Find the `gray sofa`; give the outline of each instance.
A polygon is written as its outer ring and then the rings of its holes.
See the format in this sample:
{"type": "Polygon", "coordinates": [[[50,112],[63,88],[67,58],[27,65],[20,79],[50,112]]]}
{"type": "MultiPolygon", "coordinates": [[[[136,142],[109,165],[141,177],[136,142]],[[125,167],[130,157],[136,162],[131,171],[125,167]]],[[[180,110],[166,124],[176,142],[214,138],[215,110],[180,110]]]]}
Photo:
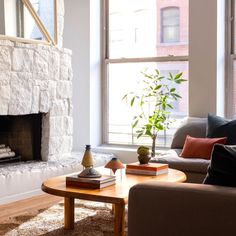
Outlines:
{"type": "Polygon", "coordinates": [[[171,145],[171,149],[167,151],[162,151],[157,157],[152,159],[151,162],[168,163],[170,168],[178,169],[182,171],[186,174],[187,178],[186,182],[193,183],[202,183],[206,175],[208,166],[211,161],[203,159],[197,158],[183,158],[179,156],[182,150],[185,140],[187,134],[193,137],[206,137],[206,128],[207,118],[194,118],[189,117],[183,121],[182,125],[178,128],[174,135],[171,145]]]}
{"type": "Polygon", "coordinates": [[[236,235],[236,220],[235,215],[236,209],[236,205],[235,201],[236,197],[236,188],[200,184],[156,182],[151,181],[146,183],[136,185],[130,189],[128,207],[128,236],[208,236],[212,235],[217,236],[232,236],[236,235]]]}
{"type": "Polygon", "coordinates": [[[211,235],[218,236],[232,236],[236,235],[236,220],[235,216],[236,208],[236,188],[201,184],[195,184],[202,181],[206,175],[208,165],[210,161],[199,159],[185,159],[178,156],[183,144],[186,134],[189,134],[196,137],[205,137],[206,127],[206,119],[187,119],[177,131],[172,143],[172,149],[166,153],[161,155],[156,161],[168,163],[171,168],[175,168],[184,171],[187,175],[188,181],[193,183],[172,183],[151,181],[133,186],[130,190],[128,204],[128,236],[200,236],[207,236],[211,235]]]}

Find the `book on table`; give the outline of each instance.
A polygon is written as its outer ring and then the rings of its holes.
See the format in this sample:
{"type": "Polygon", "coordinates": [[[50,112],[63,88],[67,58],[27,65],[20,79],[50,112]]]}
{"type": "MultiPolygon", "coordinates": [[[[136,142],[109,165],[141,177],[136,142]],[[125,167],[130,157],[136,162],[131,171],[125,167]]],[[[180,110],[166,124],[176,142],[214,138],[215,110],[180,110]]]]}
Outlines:
{"type": "Polygon", "coordinates": [[[82,178],[77,176],[79,175],[74,175],[72,176],[67,176],[66,179],[66,186],[68,186],[84,188],[98,189],[103,188],[108,186],[113,185],[116,183],[116,179],[115,176],[105,175],[103,175],[99,178],[82,178]]]}
{"type": "Polygon", "coordinates": [[[126,173],[128,174],[132,174],[149,175],[154,175],[154,176],[167,173],[168,171],[168,164],[156,163],[141,164],[138,162],[134,162],[136,163],[131,163],[126,165],[126,173]]]}

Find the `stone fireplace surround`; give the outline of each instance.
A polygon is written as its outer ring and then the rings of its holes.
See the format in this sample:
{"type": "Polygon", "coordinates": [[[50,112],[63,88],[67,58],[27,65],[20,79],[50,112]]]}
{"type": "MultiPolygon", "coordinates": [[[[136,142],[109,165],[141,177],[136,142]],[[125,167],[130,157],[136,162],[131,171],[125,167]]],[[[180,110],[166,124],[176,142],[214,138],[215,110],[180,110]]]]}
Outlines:
{"type": "MultiPolygon", "coordinates": [[[[6,203],[35,195],[41,193],[40,188],[43,181],[48,178],[54,176],[75,172],[82,170],[81,161],[84,152],[72,153],[72,136],[73,130],[72,107],[72,80],[71,51],[67,49],[37,44],[26,44],[4,40],[0,40],[0,115],[15,115],[13,116],[32,114],[36,114],[43,113],[42,118],[41,161],[37,162],[31,161],[6,165],[0,165],[0,184],[1,188],[0,195],[0,204],[6,203]]],[[[94,153],[95,166],[103,165],[113,156],[108,154],[94,153]]]]}
{"type": "Polygon", "coordinates": [[[4,40],[0,40],[0,115],[21,115],[43,113],[42,124],[42,131],[41,152],[42,160],[57,160],[69,155],[72,149],[72,134],[73,130],[72,109],[72,78],[71,55],[71,51],[67,49],[60,49],[56,47],[34,44],[25,44],[4,40]]]}

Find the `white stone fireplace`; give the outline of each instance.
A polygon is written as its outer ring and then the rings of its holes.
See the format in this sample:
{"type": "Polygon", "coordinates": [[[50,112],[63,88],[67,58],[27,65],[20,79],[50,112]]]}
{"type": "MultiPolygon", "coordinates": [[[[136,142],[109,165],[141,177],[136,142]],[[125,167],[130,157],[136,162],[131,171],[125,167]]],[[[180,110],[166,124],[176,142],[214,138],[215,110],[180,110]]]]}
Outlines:
{"type": "MultiPolygon", "coordinates": [[[[41,161],[33,161],[34,159],[23,159],[28,161],[9,163],[0,165],[0,204],[18,200],[38,194],[42,194],[40,188],[43,181],[51,177],[81,171],[82,169],[81,162],[83,155],[83,151],[71,153],[72,147],[73,119],[72,118],[72,80],[71,51],[66,49],[40,44],[29,44],[14,42],[7,40],[0,40],[0,145],[1,143],[1,126],[5,127],[5,120],[20,120],[20,124],[16,126],[25,131],[26,127],[37,126],[36,136],[40,131],[39,144],[39,153],[41,161]]],[[[64,21],[64,7],[63,0],[58,0],[58,24],[59,46],[62,46],[63,25],[64,21]]],[[[105,165],[113,156],[112,154],[93,153],[94,165],[97,166],[105,165]]],[[[22,146],[30,147],[23,143],[22,146]]],[[[19,143],[22,139],[18,137],[19,143]]]]}
{"type": "Polygon", "coordinates": [[[0,40],[0,116],[17,116],[35,114],[42,114],[41,143],[41,159],[45,161],[50,160],[57,160],[62,158],[71,154],[72,146],[73,120],[72,119],[72,78],[71,55],[71,51],[66,49],[60,49],[56,47],[34,44],[26,44],[4,40],[0,40]]]}
{"type": "MultiPolygon", "coordinates": [[[[25,44],[3,40],[0,40],[0,141],[1,139],[1,126],[6,127],[1,123],[5,118],[14,120],[19,118],[20,122],[17,126],[17,131],[26,130],[26,126],[40,126],[40,134],[41,138],[39,152],[41,161],[33,161],[30,159],[26,161],[0,165],[0,204],[21,199],[27,197],[42,193],[40,188],[43,181],[51,177],[80,171],[82,170],[81,161],[83,156],[83,152],[72,153],[72,135],[73,131],[72,108],[72,80],[71,51],[50,46],[31,44],[25,44]]],[[[95,153],[93,154],[95,166],[104,165],[114,155],[95,153]]],[[[36,131],[33,135],[39,135],[36,131]]]]}

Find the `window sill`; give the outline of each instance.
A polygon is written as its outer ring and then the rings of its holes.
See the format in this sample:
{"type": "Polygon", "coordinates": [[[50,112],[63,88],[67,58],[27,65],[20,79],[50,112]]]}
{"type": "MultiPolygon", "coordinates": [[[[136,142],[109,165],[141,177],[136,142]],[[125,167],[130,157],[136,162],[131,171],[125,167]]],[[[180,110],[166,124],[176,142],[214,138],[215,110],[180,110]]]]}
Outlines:
{"type": "Polygon", "coordinates": [[[187,47],[188,43],[186,42],[176,42],[172,43],[157,43],[156,46],[185,46],[186,45],[187,47]]]}
{"type": "MultiPolygon", "coordinates": [[[[92,149],[95,151],[106,153],[112,153],[118,157],[122,162],[126,164],[129,163],[137,161],[137,147],[133,146],[133,147],[122,146],[118,145],[107,145],[108,144],[104,145],[98,146],[92,149]]],[[[159,151],[160,150],[167,150],[170,148],[166,147],[157,147],[159,151]]]]}

